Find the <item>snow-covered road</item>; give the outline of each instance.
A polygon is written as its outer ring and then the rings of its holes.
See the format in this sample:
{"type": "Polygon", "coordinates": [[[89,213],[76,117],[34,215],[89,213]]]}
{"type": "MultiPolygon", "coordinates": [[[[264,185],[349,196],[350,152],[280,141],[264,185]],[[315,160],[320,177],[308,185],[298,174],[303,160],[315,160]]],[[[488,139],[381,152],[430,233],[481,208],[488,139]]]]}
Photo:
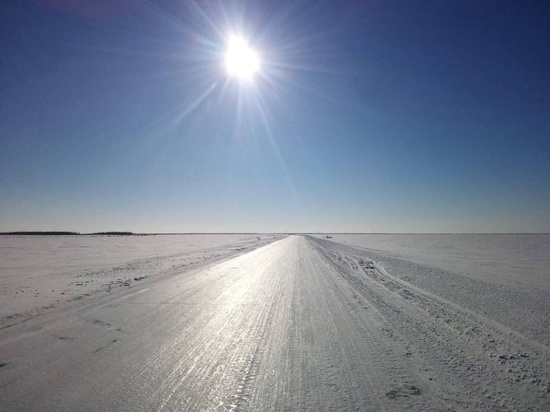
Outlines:
{"type": "Polygon", "coordinates": [[[0,330],[0,410],[72,411],[229,410],[312,410],[550,410],[550,350],[545,344],[463,306],[403,281],[369,258],[357,255],[351,247],[332,248],[331,243],[303,236],[290,236],[248,253],[206,266],[188,269],[176,276],[168,276],[127,289],[118,289],[0,330]]]}

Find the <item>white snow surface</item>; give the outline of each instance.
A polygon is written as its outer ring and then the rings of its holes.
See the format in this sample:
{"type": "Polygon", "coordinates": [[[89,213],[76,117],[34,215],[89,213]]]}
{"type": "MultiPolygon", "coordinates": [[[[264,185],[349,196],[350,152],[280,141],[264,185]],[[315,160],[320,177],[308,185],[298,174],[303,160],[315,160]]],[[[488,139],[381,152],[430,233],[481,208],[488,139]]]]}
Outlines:
{"type": "Polygon", "coordinates": [[[129,287],[133,284],[166,272],[193,266],[204,261],[214,260],[264,244],[276,239],[278,235],[232,234],[194,234],[190,235],[105,236],[0,236],[0,327],[38,314],[68,302],[73,302],[99,293],[108,292],[117,287],[129,287]]]}
{"type": "MultiPolygon", "coordinates": [[[[451,239],[418,238],[403,245],[403,238],[385,239],[392,247],[364,243],[354,247],[349,237],[325,239],[320,236],[236,236],[196,235],[190,237],[1,239],[1,287],[10,290],[1,296],[2,314],[11,313],[0,323],[0,411],[146,411],[150,410],[339,411],[550,411],[550,387],[549,290],[538,275],[526,276],[527,282],[505,265],[506,274],[488,276],[466,262],[455,263],[450,255],[468,257],[468,247],[451,239]],[[64,284],[69,298],[38,291],[55,289],[64,284]],[[37,298],[49,303],[54,296],[54,304],[35,309],[37,298]],[[435,247],[437,251],[422,250],[427,244],[435,247]],[[437,249],[439,243],[450,247],[437,249]]],[[[511,248],[493,245],[495,265],[499,266],[511,248]]],[[[489,248],[476,252],[474,262],[491,261],[489,248]]],[[[519,238],[500,242],[520,246],[519,238]]],[[[480,248],[489,242],[474,241],[480,248]]]]}
{"type": "Polygon", "coordinates": [[[330,240],[347,247],[357,247],[354,253],[372,258],[399,278],[475,311],[489,316],[497,321],[550,346],[550,234],[456,235],[402,235],[378,234],[363,235],[335,234],[331,235],[315,235],[322,241],[330,240]]]}
{"type": "MultiPolygon", "coordinates": [[[[390,252],[405,259],[454,272],[477,279],[495,283],[521,287],[528,286],[539,288],[550,289],[550,234],[400,234],[330,234],[333,241],[374,250],[390,252]]],[[[326,233],[315,237],[326,238],[326,233]]]]}

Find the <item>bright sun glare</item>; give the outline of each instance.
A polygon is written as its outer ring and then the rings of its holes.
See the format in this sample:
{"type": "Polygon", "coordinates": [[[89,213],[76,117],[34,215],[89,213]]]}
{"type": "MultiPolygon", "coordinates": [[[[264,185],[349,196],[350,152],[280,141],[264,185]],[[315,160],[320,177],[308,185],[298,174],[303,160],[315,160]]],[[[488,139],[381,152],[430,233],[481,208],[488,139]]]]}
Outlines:
{"type": "Polygon", "coordinates": [[[244,80],[251,80],[260,69],[260,59],[257,53],[249,47],[247,40],[239,36],[231,35],[228,41],[228,47],[225,56],[225,65],[228,74],[244,80]]]}

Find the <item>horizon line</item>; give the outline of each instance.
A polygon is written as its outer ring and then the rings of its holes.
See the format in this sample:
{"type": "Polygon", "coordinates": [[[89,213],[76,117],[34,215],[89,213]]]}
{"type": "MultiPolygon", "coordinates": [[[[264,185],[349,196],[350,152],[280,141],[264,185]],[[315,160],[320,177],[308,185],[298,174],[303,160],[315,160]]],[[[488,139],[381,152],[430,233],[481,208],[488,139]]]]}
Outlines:
{"type": "Polygon", "coordinates": [[[228,235],[232,234],[237,235],[242,235],[246,234],[253,235],[257,235],[261,234],[268,235],[272,234],[283,235],[384,235],[548,235],[550,232],[520,232],[516,231],[510,232],[425,232],[418,231],[414,232],[319,232],[296,232],[292,231],[280,232],[215,232],[153,232],[112,231],[89,232],[67,231],[46,230],[48,231],[16,231],[0,232],[0,235],[33,235],[82,236],[106,236],[110,235],[121,236],[156,235],[228,235]]]}

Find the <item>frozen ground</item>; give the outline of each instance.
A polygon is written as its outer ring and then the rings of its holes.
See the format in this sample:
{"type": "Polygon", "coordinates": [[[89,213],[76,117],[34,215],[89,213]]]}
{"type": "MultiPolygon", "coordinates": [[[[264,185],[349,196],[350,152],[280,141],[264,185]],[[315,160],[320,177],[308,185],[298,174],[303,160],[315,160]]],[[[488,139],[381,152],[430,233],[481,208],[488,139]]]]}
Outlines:
{"type": "MultiPolygon", "coordinates": [[[[550,234],[528,235],[381,235],[332,235],[332,241],[349,246],[359,246],[353,253],[374,259],[391,273],[403,280],[491,318],[545,344],[550,346],[550,234]]],[[[326,235],[316,235],[322,240],[326,235]]]]}
{"type": "Polygon", "coordinates": [[[267,243],[278,237],[274,235],[227,235],[205,234],[198,235],[116,236],[0,236],[0,328],[36,315],[64,304],[76,301],[120,287],[127,288],[160,275],[233,255],[267,243]]]}
{"type": "MultiPolygon", "coordinates": [[[[290,236],[260,247],[253,238],[246,251],[223,243],[219,257],[173,268],[170,254],[159,257],[157,275],[61,305],[31,318],[12,319],[11,324],[0,330],[0,410],[72,411],[225,410],[298,410],[477,411],[550,410],[550,350],[544,329],[549,319],[543,302],[548,300],[548,288],[495,282],[410,259],[398,253],[377,251],[307,236],[290,236]],[[531,299],[544,306],[531,314],[533,322],[524,328],[505,318],[503,322],[494,313],[531,304],[531,299]],[[520,295],[510,294],[514,287],[522,288],[520,295]]],[[[130,273],[147,273],[148,259],[135,259],[130,273]]],[[[8,303],[16,298],[8,294],[8,303]]]]}
{"type": "MultiPolygon", "coordinates": [[[[331,234],[332,240],[341,243],[358,246],[372,250],[385,251],[408,260],[436,267],[477,279],[499,284],[522,287],[531,287],[550,289],[550,234],[504,234],[476,235],[462,234],[454,235],[444,234],[440,235],[390,234],[345,235],[331,234]]],[[[322,238],[327,235],[315,235],[322,238]]]]}

